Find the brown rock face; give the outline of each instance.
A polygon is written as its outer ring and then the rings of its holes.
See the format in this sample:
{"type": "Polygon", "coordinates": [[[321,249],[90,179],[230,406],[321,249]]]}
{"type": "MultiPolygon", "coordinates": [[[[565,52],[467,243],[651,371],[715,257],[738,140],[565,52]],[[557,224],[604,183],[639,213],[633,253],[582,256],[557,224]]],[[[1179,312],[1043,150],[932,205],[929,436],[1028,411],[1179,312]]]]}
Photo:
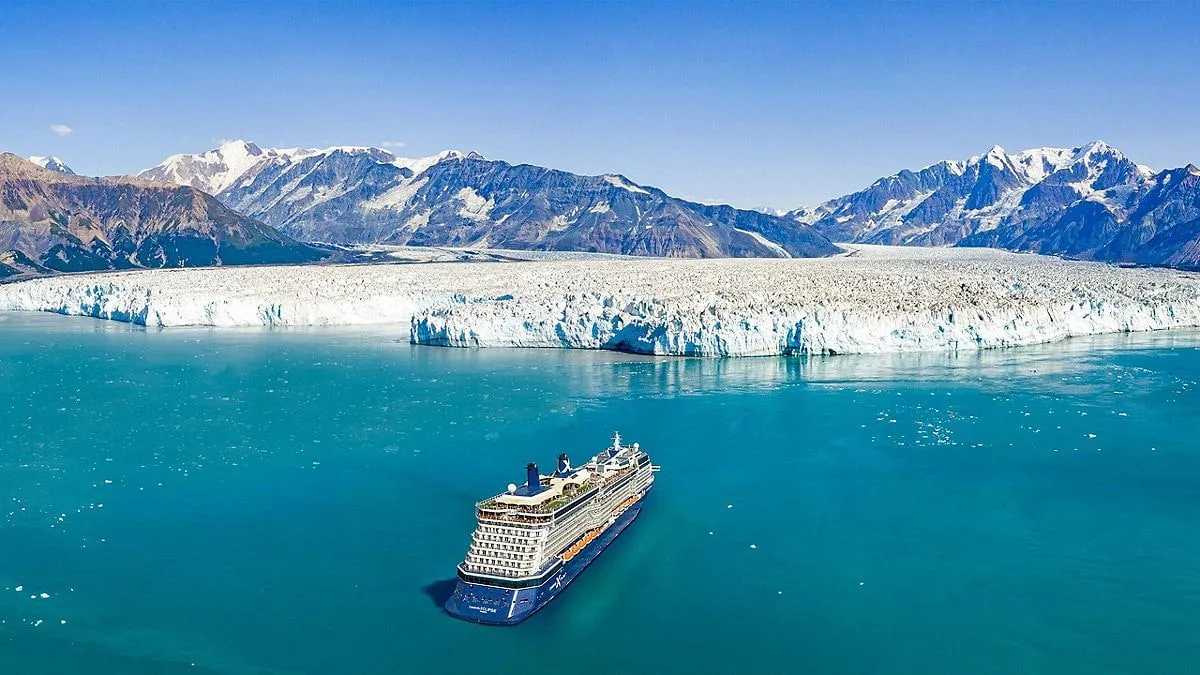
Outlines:
{"type": "Polygon", "coordinates": [[[0,153],[0,278],[17,274],[237,264],[309,262],[321,258],[320,251],[284,236],[268,226],[234,212],[209,195],[196,189],[124,177],[91,178],[47,170],[10,153],[0,153]]]}

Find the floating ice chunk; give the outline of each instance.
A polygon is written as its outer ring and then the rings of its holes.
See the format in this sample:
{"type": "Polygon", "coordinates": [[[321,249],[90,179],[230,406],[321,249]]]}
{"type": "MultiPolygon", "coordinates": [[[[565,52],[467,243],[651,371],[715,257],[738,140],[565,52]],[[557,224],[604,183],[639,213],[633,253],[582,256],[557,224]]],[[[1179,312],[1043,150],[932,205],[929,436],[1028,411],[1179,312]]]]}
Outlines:
{"type": "Polygon", "coordinates": [[[43,592],[38,596],[42,599],[46,599],[50,598],[50,594],[43,592]]]}
{"type": "Polygon", "coordinates": [[[752,549],[756,549],[757,548],[755,544],[750,544],[750,548],[752,549]]]}
{"type": "Polygon", "coordinates": [[[22,586],[24,585],[17,585],[14,590],[17,592],[22,592],[24,587],[22,586]]]}

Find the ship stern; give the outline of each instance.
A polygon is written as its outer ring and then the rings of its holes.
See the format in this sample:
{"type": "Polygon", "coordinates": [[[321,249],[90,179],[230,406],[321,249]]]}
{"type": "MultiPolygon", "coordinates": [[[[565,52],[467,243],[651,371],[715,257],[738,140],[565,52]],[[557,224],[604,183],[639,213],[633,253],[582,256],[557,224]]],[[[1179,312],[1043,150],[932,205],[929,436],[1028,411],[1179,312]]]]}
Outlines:
{"type": "Polygon", "coordinates": [[[512,625],[520,622],[530,614],[535,607],[530,589],[506,589],[472,583],[459,579],[453,593],[444,606],[446,611],[454,617],[476,623],[494,625],[512,625]]]}

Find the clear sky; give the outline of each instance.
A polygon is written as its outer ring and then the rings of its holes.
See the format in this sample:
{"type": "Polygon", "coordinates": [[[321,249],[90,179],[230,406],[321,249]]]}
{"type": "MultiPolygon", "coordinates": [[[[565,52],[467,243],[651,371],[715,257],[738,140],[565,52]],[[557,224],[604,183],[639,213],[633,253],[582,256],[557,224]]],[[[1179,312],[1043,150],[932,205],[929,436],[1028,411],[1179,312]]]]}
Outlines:
{"type": "Polygon", "coordinates": [[[490,158],[538,164],[587,174],[617,172],[682,197],[743,206],[798,207],[858,189],[902,168],[983,153],[990,147],[1073,146],[1101,138],[1155,169],[1200,162],[1200,4],[1081,4],[620,3],[240,4],[8,2],[0,13],[0,151],[57,155],[82,174],[130,173],[157,163],[171,153],[204,151],[225,138],[247,138],[267,147],[404,144],[396,154],[420,157],[447,148],[477,150],[490,158]]]}

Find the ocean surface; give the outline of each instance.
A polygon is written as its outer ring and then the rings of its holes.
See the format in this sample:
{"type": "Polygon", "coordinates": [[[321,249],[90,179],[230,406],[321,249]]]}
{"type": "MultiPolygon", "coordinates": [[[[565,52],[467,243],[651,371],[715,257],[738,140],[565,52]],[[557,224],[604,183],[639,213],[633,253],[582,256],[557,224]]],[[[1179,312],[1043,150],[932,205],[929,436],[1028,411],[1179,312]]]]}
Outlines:
{"type": "Polygon", "coordinates": [[[1200,333],[1099,337],[983,354],[695,360],[553,350],[462,350],[410,346],[405,336],[379,331],[146,330],[88,319],[0,314],[0,674],[211,673],[233,674],[506,673],[1187,673],[1200,667],[1200,333]],[[616,429],[664,467],[640,518],[558,600],[517,628],[480,627],[449,618],[440,609],[473,527],[473,503],[521,479],[527,460],[549,466],[562,450],[581,460],[607,445],[616,429]]]}

